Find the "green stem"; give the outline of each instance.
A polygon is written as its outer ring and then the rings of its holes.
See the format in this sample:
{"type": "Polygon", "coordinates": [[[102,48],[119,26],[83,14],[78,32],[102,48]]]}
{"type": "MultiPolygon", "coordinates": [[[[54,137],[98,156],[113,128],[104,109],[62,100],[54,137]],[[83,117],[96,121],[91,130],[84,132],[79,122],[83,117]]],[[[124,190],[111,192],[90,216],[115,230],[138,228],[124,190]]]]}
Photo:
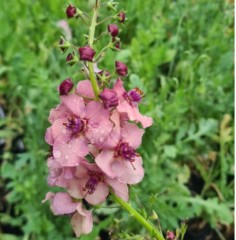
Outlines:
{"type": "MultiPolygon", "coordinates": [[[[94,39],[96,26],[97,25],[96,20],[97,22],[97,13],[99,2],[100,1],[96,1],[96,5],[94,7],[93,15],[91,25],[89,29],[89,33],[88,42],[90,47],[93,48],[94,39]]],[[[88,65],[89,71],[89,75],[90,79],[93,89],[95,96],[96,99],[98,99],[98,95],[100,91],[96,80],[96,76],[94,70],[94,66],[93,62],[89,62],[88,65]]]]}
{"type": "Polygon", "coordinates": [[[140,214],[128,203],[123,200],[117,196],[111,191],[111,193],[113,200],[117,203],[124,209],[130,213],[136,220],[150,232],[151,236],[155,237],[155,239],[160,240],[165,240],[165,239],[158,229],[149,221],[147,220],[140,214]]]}

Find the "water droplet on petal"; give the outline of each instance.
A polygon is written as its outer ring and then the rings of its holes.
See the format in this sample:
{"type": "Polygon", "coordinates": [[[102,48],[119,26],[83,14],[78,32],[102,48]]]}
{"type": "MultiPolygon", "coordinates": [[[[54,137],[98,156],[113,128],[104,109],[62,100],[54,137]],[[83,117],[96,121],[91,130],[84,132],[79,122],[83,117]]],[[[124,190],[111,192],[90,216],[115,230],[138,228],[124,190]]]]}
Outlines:
{"type": "Polygon", "coordinates": [[[67,155],[65,155],[65,159],[68,160],[69,158],[69,156],[67,155]]]}
{"type": "Polygon", "coordinates": [[[68,148],[72,148],[71,143],[70,145],[69,143],[68,148]]]}

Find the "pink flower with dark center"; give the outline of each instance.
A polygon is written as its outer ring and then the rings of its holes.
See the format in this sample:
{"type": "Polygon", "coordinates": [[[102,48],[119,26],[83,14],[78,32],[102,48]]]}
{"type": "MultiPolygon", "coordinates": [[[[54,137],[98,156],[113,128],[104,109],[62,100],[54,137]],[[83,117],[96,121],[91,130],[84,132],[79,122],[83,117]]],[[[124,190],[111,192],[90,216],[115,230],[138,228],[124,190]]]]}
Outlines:
{"type": "Polygon", "coordinates": [[[101,94],[98,96],[101,98],[105,108],[108,109],[106,108],[112,107],[116,107],[118,104],[118,100],[117,93],[114,91],[110,89],[106,88],[105,88],[101,94]]]}
{"type": "Polygon", "coordinates": [[[48,179],[48,185],[51,186],[56,186],[66,188],[67,186],[67,181],[73,178],[74,178],[75,170],[75,168],[73,167],[62,167],[53,157],[49,157],[47,163],[49,170],[48,179]]]}
{"type": "Polygon", "coordinates": [[[61,83],[59,87],[59,91],[60,95],[67,95],[73,87],[74,85],[74,84],[70,78],[65,79],[62,83],[61,83]]]}
{"type": "Polygon", "coordinates": [[[91,164],[85,161],[84,160],[76,169],[75,178],[70,180],[68,183],[68,191],[71,196],[75,198],[80,199],[84,198],[88,203],[95,205],[99,204],[105,201],[109,193],[109,186],[112,188],[116,195],[120,197],[126,201],[128,201],[128,189],[127,184],[119,182],[117,179],[110,178],[99,169],[96,164],[91,164]]]}
{"type": "Polygon", "coordinates": [[[128,72],[128,70],[127,66],[123,63],[119,61],[117,61],[115,62],[116,68],[116,73],[121,76],[127,76],[128,72]]]}
{"type": "Polygon", "coordinates": [[[66,10],[66,14],[68,18],[73,18],[75,16],[76,12],[76,8],[71,5],[69,5],[66,10]]]}
{"type": "Polygon", "coordinates": [[[111,117],[111,120],[115,125],[112,132],[107,140],[104,142],[102,151],[96,156],[95,161],[100,169],[108,176],[112,178],[117,178],[121,182],[129,184],[135,184],[141,181],[144,175],[144,170],[142,166],[142,159],[140,155],[135,151],[141,143],[144,130],[140,129],[134,124],[123,122],[121,127],[119,112],[115,112],[111,117]]]}
{"type": "Polygon", "coordinates": [[[119,33],[119,29],[117,25],[115,24],[109,24],[108,27],[108,31],[111,35],[113,38],[117,36],[119,33]]]}
{"type": "Polygon", "coordinates": [[[93,60],[93,58],[96,53],[91,47],[87,46],[79,48],[80,60],[92,62],[93,60]]]}
{"type": "Polygon", "coordinates": [[[64,192],[60,192],[55,194],[51,192],[48,192],[44,200],[42,201],[43,203],[48,200],[50,201],[50,205],[52,212],[56,215],[69,215],[73,214],[72,218],[71,219],[71,224],[75,233],[77,237],[79,237],[83,234],[87,234],[91,232],[93,227],[93,222],[91,210],[90,212],[82,207],[82,203],[78,202],[74,202],[68,193],[64,192]]]}
{"type": "Polygon", "coordinates": [[[138,108],[138,105],[141,101],[143,97],[143,92],[137,88],[134,89],[128,92],[126,92],[123,86],[123,82],[119,79],[118,79],[113,89],[116,92],[118,96],[119,101],[119,105],[117,107],[117,111],[122,114],[127,114],[128,119],[132,121],[140,122],[142,124],[143,128],[146,128],[152,125],[152,118],[141,115],[138,108]]]}
{"type": "Polygon", "coordinates": [[[63,167],[67,167],[79,165],[81,159],[89,153],[89,149],[88,144],[90,143],[99,148],[100,148],[110,133],[113,125],[109,119],[110,115],[109,111],[105,109],[101,103],[94,101],[90,101],[85,107],[84,101],[81,97],[75,94],[65,96],[61,96],[62,104],[61,108],[57,107],[59,110],[54,110],[50,117],[53,121],[51,127],[47,129],[45,137],[46,141],[51,145],[53,145],[53,156],[58,163],[63,167]],[[65,109],[64,115],[60,109],[65,109]],[[54,118],[53,114],[55,114],[58,119],[54,118]]]}

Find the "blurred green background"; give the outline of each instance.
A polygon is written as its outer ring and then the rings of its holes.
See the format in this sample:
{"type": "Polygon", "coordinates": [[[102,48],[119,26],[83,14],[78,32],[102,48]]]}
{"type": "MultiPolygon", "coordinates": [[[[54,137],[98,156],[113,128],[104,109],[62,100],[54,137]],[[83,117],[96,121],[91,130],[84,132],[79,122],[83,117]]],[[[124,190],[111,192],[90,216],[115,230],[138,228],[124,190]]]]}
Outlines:
{"type": "MultiPolygon", "coordinates": [[[[136,0],[120,1],[120,8],[127,11],[128,21],[121,27],[122,51],[116,55],[116,59],[123,61],[129,66],[129,77],[125,80],[128,88],[139,87],[145,92],[145,100],[141,107],[142,112],[153,117],[154,125],[146,131],[142,147],[139,151],[143,155],[146,174],[142,183],[131,189],[132,204],[146,216],[150,216],[155,211],[161,224],[164,231],[178,228],[183,220],[189,225],[185,240],[202,240],[233,239],[234,178],[233,159],[233,97],[233,42],[234,36],[233,1],[227,0],[150,0],[146,1],[136,0]]],[[[46,181],[47,174],[46,159],[48,147],[44,141],[45,130],[49,125],[47,119],[50,109],[59,103],[57,85],[68,76],[77,81],[82,80],[78,66],[71,67],[65,64],[65,57],[58,47],[58,41],[64,33],[57,23],[65,17],[65,12],[68,2],[60,0],[2,0],[0,12],[0,158],[1,167],[0,188],[1,195],[0,204],[0,240],[32,239],[61,240],[74,239],[68,217],[54,217],[50,211],[49,204],[40,204],[49,188],[46,181]]],[[[96,210],[94,228],[91,234],[80,239],[145,239],[145,230],[124,212],[116,208],[102,208],[96,210]]],[[[72,29],[74,43],[81,43],[85,29],[81,21],[70,20],[69,24],[72,29]]],[[[93,1],[74,1],[69,2],[89,12],[93,1]]],[[[109,53],[101,66],[112,70],[115,53],[109,53]]],[[[104,25],[97,30],[104,31],[107,27],[104,25]]]]}

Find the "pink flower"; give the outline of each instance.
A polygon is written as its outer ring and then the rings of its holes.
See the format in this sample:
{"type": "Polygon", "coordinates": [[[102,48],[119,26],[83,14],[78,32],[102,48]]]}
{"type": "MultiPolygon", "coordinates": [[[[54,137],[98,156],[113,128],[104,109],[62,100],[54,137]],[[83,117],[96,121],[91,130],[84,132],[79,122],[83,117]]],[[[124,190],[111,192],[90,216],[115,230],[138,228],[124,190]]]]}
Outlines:
{"type": "Polygon", "coordinates": [[[73,215],[71,219],[71,224],[76,235],[76,237],[80,237],[83,234],[87,234],[91,232],[93,227],[93,222],[92,215],[91,211],[89,211],[83,208],[81,203],[78,203],[76,210],[77,210],[73,215]]]}
{"type": "Polygon", "coordinates": [[[67,183],[70,179],[74,178],[75,171],[75,167],[62,167],[53,157],[49,157],[51,158],[48,158],[47,163],[49,169],[48,180],[48,185],[51,186],[57,186],[65,188],[67,187],[67,183]]]}
{"type": "Polygon", "coordinates": [[[96,147],[100,148],[112,130],[112,124],[109,119],[110,113],[109,111],[105,109],[101,103],[94,101],[90,101],[85,107],[84,101],[81,97],[75,94],[73,94],[66,96],[61,96],[62,106],[56,108],[59,110],[54,110],[50,117],[53,121],[52,126],[48,129],[45,137],[48,144],[53,145],[53,156],[61,166],[75,166],[79,164],[83,157],[89,153],[88,143],[95,144],[96,147]],[[64,113],[59,109],[66,109],[64,113]],[[56,121],[53,112],[58,118],[56,121]]]}
{"type": "Polygon", "coordinates": [[[135,151],[141,143],[144,130],[140,129],[136,125],[125,122],[121,126],[119,113],[115,112],[111,117],[112,123],[113,121],[115,125],[112,132],[106,142],[104,143],[102,151],[96,156],[95,161],[100,169],[107,175],[112,178],[116,178],[120,181],[124,183],[131,184],[135,184],[139,182],[143,179],[144,174],[144,170],[142,166],[142,159],[140,155],[135,151]]]}
{"type": "Polygon", "coordinates": [[[126,184],[120,182],[116,179],[112,179],[107,176],[98,168],[96,164],[91,164],[84,161],[76,169],[75,178],[68,182],[68,191],[72,197],[79,199],[85,198],[88,203],[95,205],[99,204],[105,201],[109,193],[109,186],[112,188],[116,195],[120,197],[126,201],[128,201],[128,188],[126,184]]]}
{"type": "Polygon", "coordinates": [[[44,200],[42,201],[43,203],[48,200],[50,200],[50,205],[52,212],[56,215],[68,215],[74,213],[71,219],[71,224],[76,235],[78,237],[83,234],[87,234],[91,232],[93,227],[93,222],[92,215],[91,211],[89,211],[83,208],[81,203],[79,202],[74,202],[68,193],[64,192],[60,192],[55,194],[50,192],[48,192],[44,200]]]}
{"type": "Polygon", "coordinates": [[[117,94],[119,99],[119,105],[117,106],[117,110],[118,112],[127,114],[129,120],[134,121],[140,122],[142,124],[143,128],[146,128],[152,125],[152,118],[141,115],[138,108],[138,104],[142,101],[143,93],[137,88],[132,90],[128,92],[126,92],[123,86],[123,82],[119,79],[118,79],[113,89],[117,94]]]}
{"type": "Polygon", "coordinates": [[[50,192],[48,193],[47,193],[45,198],[42,202],[44,203],[45,201],[50,200],[50,207],[54,215],[63,215],[70,214],[76,211],[76,210],[78,203],[72,201],[72,199],[68,193],[64,192],[60,192],[55,194],[50,192]]]}

